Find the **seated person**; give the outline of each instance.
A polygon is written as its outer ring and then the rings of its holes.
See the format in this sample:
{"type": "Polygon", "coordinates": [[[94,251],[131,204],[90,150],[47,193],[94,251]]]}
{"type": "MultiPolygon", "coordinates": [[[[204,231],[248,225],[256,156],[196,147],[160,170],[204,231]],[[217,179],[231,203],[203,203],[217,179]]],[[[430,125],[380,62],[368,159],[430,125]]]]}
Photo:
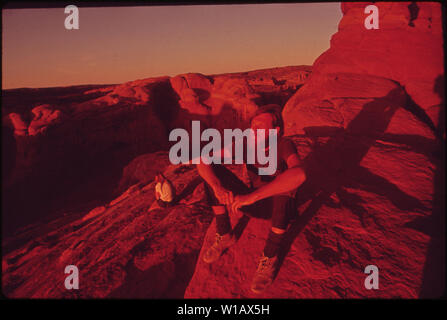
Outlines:
{"type": "MultiPolygon", "coordinates": [[[[294,142],[283,137],[283,122],[280,108],[276,105],[267,105],[259,108],[250,122],[255,134],[255,139],[261,139],[257,135],[257,129],[265,129],[265,142],[269,141],[268,137],[269,129],[276,129],[278,138],[277,145],[277,171],[272,175],[259,175],[258,170],[260,166],[256,160],[255,164],[244,164],[245,169],[249,176],[253,187],[248,194],[234,195],[232,191],[227,189],[216,173],[216,165],[200,162],[197,166],[198,172],[213,192],[215,197],[212,208],[216,218],[216,241],[205,253],[203,258],[205,262],[211,263],[217,260],[227,248],[235,244],[236,240],[233,234],[228,211],[235,212],[241,208],[246,208],[265,199],[271,201],[272,205],[271,220],[272,224],[258,268],[252,282],[251,288],[253,292],[260,293],[271,284],[278,267],[278,251],[291,218],[296,215],[295,198],[296,189],[306,180],[305,172],[300,166],[300,161],[294,142]]],[[[265,152],[270,147],[265,143],[265,152]]],[[[225,152],[225,147],[220,152],[223,156],[225,152]]]]}

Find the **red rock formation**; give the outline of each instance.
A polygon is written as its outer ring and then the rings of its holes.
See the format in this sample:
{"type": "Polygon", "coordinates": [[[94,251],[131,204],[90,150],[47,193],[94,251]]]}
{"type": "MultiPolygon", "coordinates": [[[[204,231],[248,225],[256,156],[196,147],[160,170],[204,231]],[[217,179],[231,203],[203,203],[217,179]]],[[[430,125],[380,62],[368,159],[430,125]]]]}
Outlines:
{"type": "MultiPolygon", "coordinates": [[[[398,82],[406,91],[413,100],[429,117],[422,121],[433,122],[434,126],[438,126],[441,98],[434,88],[435,81],[439,76],[443,76],[444,69],[443,60],[443,38],[441,12],[441,7],[439,3],[424,3],[398,2],[380,2],[375,4],[379,10],[379,30],[367,30],[364,26],[364,20],[366,16],[363,9],[370,3],[364,2],[348,3],[342,3],[343,17],[339,24],[338,32],[331,37],[331,47],[316,60],[313,66],[313,73],[311,78],[315,78],[309,85],[318,85],[320,75],[324,77],[331,74],[352,73],[359,75],[370,75],[385,78],[398,82]]],[[[304,93],[300,92],[288,105],[294,105],[296,100],[301,100],[304,93]]],[[[320,91],[326,91],[328,87],[320,87],[320,91]]]]}
{"type": "Polygon", "coordinates": [[[21,114],[14,113],[10,113],[8,116],[13,128],[14,132],[14,134],[18,136],[22,136],[27,135],[28,127],[27,125],[20,115],[21,114]]]}
{"type": "MultiPolygon", "coordinates": [[[[85,94],[90,94],[99,92],[107,94],[94,100],[93,103],[101,104],[103,103],[108,106],[113,106],[122,103],[127,103],[131,102],[135,105],[146,105],[151,102],[154,89],[161,83],[166,83],[170,77],[164,76],[166,77],[160,77],[131,81],[115,86],[90,90],[85,92],[85,94]]],[[[90,100],[88,103],[91,104],[90,100]]],[[[83,107],[81,106],[77,108],[83,107]]]]}
{"type": "MultiPolygon", "coordinates": [[[[142,183],[149,180],[150,174],[128,189],[119,198],[98,207],[68,223],[61,217],[54,221],[51,231],[45,233],[42,226],[36,225],[29,228],[28,232],[40,234],[20,248],[4,256],[2,260],[2,292],[11,298],[98,298],[102,297],[181,298],[194,269],[196,259],[212,217],[203,189],[203,184],[193,166],[171,166],[165,170],[165,176],[173,182],[182,199],[174,208],[148,210],[154,201],[154,182],[142,183]],[[64,281],[66,276],[63,272],[65,265],[75,264],[79,268],[80,290],[65,290],[64,281]]],[[[142,157],[137,161],[144,167],[148,157],[142,157]]]]}
{"type": "Polygon", "coordinates": [[[32,136],[45,132],[48,126],[61,122],[62,114],[61,110],[56,110],[48,105],[42,105],[36,107],[32,109],[32,113],[34,114],[34,118],[32,120],[28,129],[28,135],[32,136]]]}
{"type": "MultiPolygon", "coordinates": [[[[22,108],[20,113],[15,112],[4,116],[6,124],[14,130],[14,144],[8,152],[13,152],[14,161],[7,178],[3,180],[5,188],[4,193],[10,201],[2,206],[7,217],[3,231],[8,234],[19,225],[39,217],[51,208],[53,200],[60,199],[62,208],[67,205],[65,195],[72,193],[81,186],[77,196],[73,196],[69,203],[76,204],[104,197],[116,187],[113,181],[119,180],[122,167],[137,155],[166,148],[167,130],[164,120],[160,115],[166,110],[171,110],[166,105],[176,103],[167,78],[147,81],[136,81],[132,84],[127,84],[109,87],[98,95],[97,90],[85,90],[79,94],[95,98],[79,103],[75,103],[79,96],[54,104],[44,103],[33,108],[22,108]],[[116,104],[111,103],[115,94],[118,100],[116,104]],[[23,212],[28,212],[29,217],[23,217],[23,212]],[[148,101],[149,94],[154,96],[148,101]],[[22,202],[17,199],[27,199],[22,202]]],[[[4,112],[14,106],[14,100],[4,105],[4,112]]],[[[45,100],[44,90],[38,101],[45,100]]]]}
{"type": "Polygon", "coordinates": [[[4,194],[10,201],[2,207],[8,216],[3,231],[8,234],[18,226],[57,209],[65,211],[72,205],[105,200],[116,188],[120,178],[121,169],[134,157],[145,153],[168,148],[167,133],[176,127],[189,128],[192,120],[201,120],[204,126],[215,126],[219,128],[245,127],[247,118],[259,103],[284,103],[305,80],[310,71],[309,67],[299,66],[260,70],[242,73],[206,76],[192,73],[171,78],[166,76],[132,81],[117,85],[97,86],[79,86],[59,88],[5,90],[2,99],[2,108],[5,142],[4,194]],[[264,82],[273,76],[283,84],[275,85],[271,80],[264,82]],[[22,217],[23,212],[28,212],[32,217],[22,217]]]}
{"type": "MultiPolygon", "coordinates": [[[[110,153],[98,147],[124,141],[144,153],[139,142],[129,143],[140,136],[148,138],[147,120],[166,130],[192,119],[203,120],[209,125],[239,126],[258,104],[288,100],[283,112],[287,134],[296,142],[308,179],[297,191],[297,216],[290,228],[281,252],[281,267],[272,287],[260,295],[252,295],[249,287],[270,226],[269,218],[231,219],[240,239],[216,264],[206,265],[200,257],[214,239],[215,228],[203,183],[192,166],[170,166],[164,171],[178,190],[180,202],[170,209],[156,208],[153,193],[153,163],[164,165],[161,153],[138,157],[125,168],[117,196],[48,223],[28,227],[17,237],[3,243],[8,249],[2,261],[4,292],[10,297],[47,297],[252,298],[360,298],[365,297],[398,298],[434,297],[441,295],[444,272],[444,129],[443,124],[444,108],[440,5],[433,3],[376,3],[380,13],[380,30],[367,30],[363,28],[365,3],[343,3],[344,17],[331,41],[331,48],[316,60],[312,74],[307,81],[308,69],[292,67],[224,75],[187,74],[155,81],[143,80],[116,86],[83,89],[87,96],[61,110],[70,120],[66,130],[57,122],[35,136],[18,136],[32,119],[17,108],[10,109],[14,128],[16,141],[27,141],[33,148],[17,143],[19,154],[29,150],[40,153],[34,142],[44,137],[54,138],[51,148],[61,153],[66,151],[55,137],[65,137],[77,130],[88,134],[72,135],[86,140],[87,151],[95,150],[106,153],[96,167],[112,156],[123,156],[119,150],[110,153]],[[77,291],[65,291],[63,268],[68,264],[78,265],[84,285],[77,291]],[[379,268],[380,290],[368,290],[364,287],[365,267],[372,264],[379,268]]],[[[156,136],[149,143],[166,143],[166,137],[156,136]]],[[[57,99],[38,103],[57,107],[57,99]]],[[[229,168],[239,177],[240,167],[229,168]]],[[[36,166],[27,167],[29,172],[35,172],[36,166]]],[[[86,190],[96,190],[80,184],[86,190]]],[[[97,153],[89,153],[89,160],[97,153]]]]}
{"type": "MultiPolygon", "coordinates": [[[[252,92],[254,87],[261,97],[259,103],[273,102],[281,103],[288,99],[307,77],[310,67],[298,66],[222,75],[222,79],[217,81],[220,98],[209,105],[215,109],[225,100],[225,113],[211,114],[202,117],[182,108],[180,104],[181,99],[170,84],[179,78],[159,77],[132,81],[117,85],[80,86],[53,88],[4,90],[2,97],[2,107],[3,195],[6,200],[2,205],[4,217],[3,229],[4,235],[8,236],[16,232],[17,228],[44,219],[55,219],[62,215],[75,216],[74,212],[86,213],[93,208],[121,194],[139,175],[141,168],[134,167],[135,162],[130,163],[121,181],[121,171],[134,157],[151,151],[168,149],[167,132],[176,127],[189,127],[191,119],[200,120],[211,124],[218,122],[226,127],[237,127],[242,120],[234,106],[242,106],[246,94],[238,92],[240,85],[248,92],[252,92]],[[274,76],[284,83],[282,87],[264,79],[274,76]],[[288,86],[288,90],[283,90],[284,84],[288,86]]],[[[201,86],[208,90],[202,80],[208,78],[198,74],[188,74],[188,81],[202,95],[201,86]]],[[[152,174],[165,165],[156,157],[147,156],[155,162],[147,162],[145,169],[152,174]]],[[[30,240],[19,231],[8,247],[13,248],[14,244],[30,240]]],[[[207,81],[212,84],[219,75],[213,75],[207,81]]]]}
{"type": "Polygon", "coordinates": [[[178,118],[179,126],[189,128],[190,120],[201,120],[204,126],[212,127],[220,129],[229,128],[245,128],[248,124],[248,120],[253,114],[259,105],[269,103],[277,103],[281,105],[305,82],[310,71],[308,67],[298,66],[259,70],[249,72],[207,76],[195,73],[179,75],[170,79],[173,88],[180,98],[179,102],[181,109],[178,118]],[[274,77],[280,79],[275,83],[272,79],[278,80],[274,77]]]}
{"type": "Polygon", "coordinates": [[[220,129],[235,127],[246,127],[248,118],[254,113],[257,108],[255,101],[259,97],[249,85],[244,78],[218,77],[214,78],[212,83],[210,79],[200,74],[190,74],[179,75],[171,79],[171,85],[180,97],[179,103],[181,107],[179,117],[181,122],[179,126],[189,128],[190,120],[201,120],[202,124],[207,127],[212,127],[220,129]]]}
{"type": "Polygon", "coordinates": [[[398,298],[439,297],[444,291],[444,204],[445,199],[444,152],[444,128],[441,121],[444,113],[443,66],[441,12],[439,3],[416,3],[418,14],[414,13],[410,3],[379,3],[380,30],[367,30],[363,27],[366,3],[342,3],[344,15],[337,33],[332,37],[331,48],[316,60],[309,80],[287,103],[283,112],[287,134],[294,137],[307,171],[307,180],[297,191],[298,217],[290,228],[282,254],[283,262],[273,286],[261,295],[253,295],[249,289],[270,225],[268,220],[259,219],[241,220],[233,219],[233,226],[238,225],[244,230],[236,245],[214,265],[207,265],[200,258],[214,239],[215,229],[214,222],[208,231],[192,278],[185,293],[185,298],[358,298],[367,297],[398,298]],[[380,274],[380,290],[366,290],[364,268],[371,264],[378,266],[380,274]]]}

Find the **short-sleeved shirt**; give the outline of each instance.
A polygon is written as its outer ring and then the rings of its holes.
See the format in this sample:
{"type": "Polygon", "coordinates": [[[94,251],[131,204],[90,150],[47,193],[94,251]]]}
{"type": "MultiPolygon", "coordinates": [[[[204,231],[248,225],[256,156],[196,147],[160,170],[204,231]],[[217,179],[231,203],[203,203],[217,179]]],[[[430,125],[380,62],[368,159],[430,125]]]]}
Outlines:
{"type": "MultiPolygon", "coordinates": [[[[287,163],[287,159],[293,154],[298,154],[295,144],[291,139],[283,137],[279,137],[277,143],[277,165],[275,173],[271,175],[259,175],[259,168],[264,167],[268,167],[269,163],[262,165],[258,163],[256,152],[255,153],[255,163],[248,163],[247,158],[247,142],[245,138],[243,141],[244,146],[243,149],[243,163],[245,167],[244,169],[249,178],[252,187],[257,188],[273,180],[288,168],[287,163]]],[[[224,163],[224,159],[231,159],[232,163],[235,163],[235,156],[236,142],[233,140],[231,145],[222,147],[223,152],[221,160],[221,163],[224,163]],[[232,149],[230,158],[230,149],[232,149]]],[[[297,191],[295,190],[280,194],[293,197],[297,191]]]]}
{"type": "Polygon", "coordinates": [[[253,185],[253,187],[257,188],[264,184],[273,180],[280,174],[288,169],[287,162],[288,157],[293,154],[297,154],[296,146],[291,140],[287,138],[281,137],[278,142],[277,153],[277,168],[275,173],[271,175],[259,175],[259,168],[266,167],[268,166],[268,164],[262,165],[258,164],[257,162],[253,164],[249,164],[245,162],[245,164],[248,174],[253,185]]]}
{"type": "MultiPolygon", "coordinates": [[[[278,142],[277,153],[277,169],[275,173],[271,175],[260,175],[258,169],[263,166],[267,166],[269,165],[249,164],[245,163],[245,166],[253,188],[258,188],[274,180],[277,176],[283,172],[288,169],[287,163],[287,159],[293,154],[297,154],[297,150],[295,145],[292,140],[287,138],[281,137],[278,142]]],[[[294,198],[297,189],[286,192],[280,195],[286,195],[294,198]]]]}

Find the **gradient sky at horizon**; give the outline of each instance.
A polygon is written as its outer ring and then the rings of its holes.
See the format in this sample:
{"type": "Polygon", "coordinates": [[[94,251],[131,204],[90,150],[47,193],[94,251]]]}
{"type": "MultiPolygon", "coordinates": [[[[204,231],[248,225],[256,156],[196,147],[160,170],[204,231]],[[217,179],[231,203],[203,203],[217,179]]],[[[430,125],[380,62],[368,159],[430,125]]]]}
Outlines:
{"type": "Polygon", "coordinates": [[[288,4],[209,5],[79,8],[79,30],[65,30],[64,25],[65,16],[64,8],[32,9],[3,9],[2,14],[3,21],[2,84],[3,89],[26,87],[46,87],[85,84],[108,84],[166,75],[170,76],[190,72],[213,74],[244,71],[292,65],[312,65],[315,59],[329,47],[330,38],[337,30],[338,23],[342,16],[339,3],[298,3],[288,4]]]}

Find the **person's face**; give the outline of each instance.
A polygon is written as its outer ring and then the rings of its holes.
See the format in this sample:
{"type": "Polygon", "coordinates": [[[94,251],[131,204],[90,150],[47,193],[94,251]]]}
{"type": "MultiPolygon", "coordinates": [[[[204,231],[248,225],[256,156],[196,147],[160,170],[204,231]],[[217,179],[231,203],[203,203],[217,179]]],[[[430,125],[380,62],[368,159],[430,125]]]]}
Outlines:
{"type": "Polygon", "coordinates": [[[258,136],[257,131],[259,129],[264,129],[265,135],[265,140],[269,141],[268,140],[269,134],[269,129],[275,129],[277,130],[277,134],[279,134],[279,127],[274,127],[273,124],[274,119],[272,115],[268,113],[264,113],[259,115],[252,119],[251,126],[251,127],[254,131],[255,135],[255,142],[259,141],[258,140],[258,136]]]}

